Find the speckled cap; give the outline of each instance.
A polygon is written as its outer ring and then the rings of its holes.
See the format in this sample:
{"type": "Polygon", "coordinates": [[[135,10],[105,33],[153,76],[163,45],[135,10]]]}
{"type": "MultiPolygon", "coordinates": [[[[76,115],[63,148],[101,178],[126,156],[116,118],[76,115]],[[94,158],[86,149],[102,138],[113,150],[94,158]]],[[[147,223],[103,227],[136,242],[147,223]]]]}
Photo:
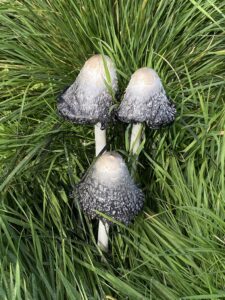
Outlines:
{"type": "Polygon", "coordinates": [[[127,226],[143,207],[144,197],[142,192],[134,183],[129,173],[127,166],[121,156],[115,152],[107,152],[100,156],[86,175],[83,181],[79,183],[77,190],[78,198],[82,209],[91,219],[96,218],[100,219],[104,222],[110,222],[98,214],[98,211],[112,218],[117,221],[125,223],[127,226]]]}
{"type": "Polygon", "coordinates": [[[145,67],[137,70],[131,77],[131,79],[126,89],[124,97],[121,103],[117,113],[118,119],[124,122],[129,123],[141,123],[146,122],[149,127],[156,129],[167,125],[174,121],[176,112],[175,106],[167,97],[164,89],[160,79],[158,75],[154,70],[150,68],[145,67]]]}
{"type": "Polygon", "coordinates": [[[106,70],[108,70],[111,80],[110,84],[113,91],[116,92],[117,88],[117,77],[115,68],[113,63],[109,57],[104,56],[104,61],[102,55],[95,55],[86,61],[86,62],[77,77],[74,83],[59,96],[57,105],[59,114],[63,117],[77,124],[95,124],[100,122],[103,128],[109,119],[109,110],[112,104],[112,97],[107,86],[106,74],[106,70]]]}

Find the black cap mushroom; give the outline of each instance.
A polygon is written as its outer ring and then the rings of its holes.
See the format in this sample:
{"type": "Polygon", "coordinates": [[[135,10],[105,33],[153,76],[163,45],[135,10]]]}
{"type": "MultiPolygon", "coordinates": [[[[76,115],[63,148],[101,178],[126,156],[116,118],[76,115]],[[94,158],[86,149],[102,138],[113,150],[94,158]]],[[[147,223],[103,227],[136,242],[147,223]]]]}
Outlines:
{"type": "Polygon", "coordinates": [[[94,124],[101,123],[103,129],[109,120],[109,110],[112,103],[112,96],[107,85],[108,83],[114,92],[116,92],[117,86],[117,77],[115,67],[109,56],[95,55],[88,59],[85,63],[73,84],[60,95],[58,101],[57,105],[59,113],[61,116],[77,124],[94,124]],[[110,76],[110,83],[107,77],[107,71],[110,76]]]}
{"type": "Polygon", "coordinates": [[[85,177],[79,184],[77,188],[79,202],[84,212],[91,218],[97,218],[103,221],[103,223],[110,223],[109,220],[100,215],[98,211],[118,221],[128,225],[138,213],[142,209],[144,198],[142,191],[135,185],[129,173],[127,166],[121,156],[115,152],[106,152],[96,160],[95,164],[90,168],[85,177]]]}
{"type": "Polygon", "coordinates": [[[169,124],[174,121],[175,117],[176,111],[175,105],[170,101],[166,95],[164,88],[158,75],[154,70],[150,68],[145,67],[139,69],[133,74],[129,83],[126,89],[124,97],[122,101],[118,110],[118,118],[122,121],[128,123],[141,123],[146,122],[150,128],[156,129],[169,124]]]}

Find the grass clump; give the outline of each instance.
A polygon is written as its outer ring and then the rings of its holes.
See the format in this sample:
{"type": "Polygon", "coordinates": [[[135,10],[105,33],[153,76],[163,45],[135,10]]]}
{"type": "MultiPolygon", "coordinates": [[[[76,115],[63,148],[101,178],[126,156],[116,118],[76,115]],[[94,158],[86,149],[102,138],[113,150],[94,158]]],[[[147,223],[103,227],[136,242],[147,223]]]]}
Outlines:
{"type": "MultiPolygon", "coordinates": [[[[224,59],[225,55],[225,4],[220,0],[200,1],[163,0],[155,1],[89,1],[60,0],[50,1],[36,0],[11,2],[6,0],[0,4],[0,187],[1,195],[0,218],[0,299],[172,299],[225,299],[225,257],[224,253],[225,211],[224,207],[225,191],[224,171],[225,153],[224,59]],[[81,217],[74,200],[70,195],[94,157],[94,140],[92,128],[87,126],[75,126],[60,119],[56,112],[56,97],[64,87],[73,82],[85,60],[95,53],[105,53],[115,61],[118,73],[121,95],[136,67],[151,66],[159,72],[168,94],[176,103],[178,112],[176,121],[170,128],[157,131],[146,130],[146,142],[141,154],[138,169],[138,179],[146,194],[145,210],[128,229],[120,226],[112,230],[111,251],[103,264],[95,241],[96,225],[81,217]]],[[[111,125],[108,133],[112,148],[122,152],[131,167],[132,161],[125,150],[128,146],[126,138],[130,129],[123,124],[111,125]]]]}

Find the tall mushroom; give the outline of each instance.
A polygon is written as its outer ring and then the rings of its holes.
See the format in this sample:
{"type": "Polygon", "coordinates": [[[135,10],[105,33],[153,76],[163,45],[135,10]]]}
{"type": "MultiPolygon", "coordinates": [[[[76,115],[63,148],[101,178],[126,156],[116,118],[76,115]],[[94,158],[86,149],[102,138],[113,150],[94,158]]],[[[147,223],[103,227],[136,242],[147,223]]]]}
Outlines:
{"type": "MultiPolygon", "coordinates": [[[[99,211],[115,220],[128,225],[138,213],[142,209],[144,198],[142,191],[135,185],[129,173],[127,166],[121,156],[115,152],[107,152],[98,158],[94,165],[90,168],[83,180],[78,184],[77,191],[81,207],[86,214],[91,218],[99,218],[108,229],[111,222],[98,213],[99,211]]],[[[99,242],[102,250],[107,251],[108,247],[108,235],[99,242]]]]}
{"type": "MultiPolygon", "coordinates": [[[[95,148],[96,156],[106,147],[106,132],[105,128],[110,118],[110,108],[112,105],[112,92],[115,93],[117,89],[117,77],[115,68],[113,63],[109,57],[100,55],[95,55],[88,59],[85,63],[73,84],[60,95],[57,105],[59,114],[66,119],[71,121],[76,124],[91,124],[95,125],[95,148]]],[[[108,234],[108,230],[100,220],[99,225],[99,243],[101,242],[101,238],[108,234]]]]}
{"type": "Polygon", "coordinates": [[[133,154],[135,155],[140,145],[141,137],[142,123],[145,122],[150,128],[157,129],[167,125],[174,121],[176,112],[175,106],[168,98],[158,75],[153,69],[145,67],[139,69],[134,72],[126,89],[125,94],[117,113],[118,119],[124,122],[133,124],[130,143],[133,154]]]}

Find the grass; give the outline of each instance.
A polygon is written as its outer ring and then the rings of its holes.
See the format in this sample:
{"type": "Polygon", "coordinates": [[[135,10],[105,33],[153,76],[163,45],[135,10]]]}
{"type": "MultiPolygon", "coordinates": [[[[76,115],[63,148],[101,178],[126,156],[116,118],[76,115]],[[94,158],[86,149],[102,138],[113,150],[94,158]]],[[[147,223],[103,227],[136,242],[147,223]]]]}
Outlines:
{"type": "MultiPolygon", "coordinates": [[[[0,10],[0,191],[0,299],[77,299],[136,299],[168,299],[172,300],[225,299],[225,238],[225,182],[224,178],[225,152],[225,63],[225,5],[223,1],[215,0],[103,1],[99,0],[9,1],[1,1],[0,10]],[[116,226],[112,229],[109,253],[103,263],[96,242],[97,224],[80,215],[76,200],[70,194],[94,158],[94,145],[93,128],[89,126],[76,126],[61,119],[56,113],[56,98],[63,88],[73,82],[85,60],[95,53],[105,53],[115,61],[119,78],[120,93],[117,98],[118,104],[131,75],[137,67],[146,66],[155,68],[160,75],[170,97],[176,103],[178,112],[175,123],[169,128],[157,131],[146,128],[146,136],[135,177],[146,194],[144,210],[130,227],[116,226]]],[[[131,170],[135,158],[128,153],[130,128],[123,124],[112,124],[108,130],[110,148],[121,152],[131,170]]]]}

